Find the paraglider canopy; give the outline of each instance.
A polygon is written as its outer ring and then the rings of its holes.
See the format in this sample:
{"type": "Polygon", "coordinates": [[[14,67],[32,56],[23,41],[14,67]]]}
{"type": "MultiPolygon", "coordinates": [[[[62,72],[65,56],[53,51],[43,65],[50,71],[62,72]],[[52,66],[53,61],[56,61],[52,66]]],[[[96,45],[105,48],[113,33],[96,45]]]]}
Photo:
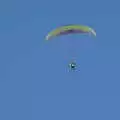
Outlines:
{"type": "Polygon", "coordinates": [[[71,34],[76,34],[74,33],[83,34],[93,34],[91,35],[96,36],[96,32],[91,28],[87,26],[81,25],[76,25],[72,24],[74,25],[67,25],[60,27],[59,27],[52,31],[48,33],[47,37],[46,35],[46,40],[48,40],[57,36],[71,34]]]}

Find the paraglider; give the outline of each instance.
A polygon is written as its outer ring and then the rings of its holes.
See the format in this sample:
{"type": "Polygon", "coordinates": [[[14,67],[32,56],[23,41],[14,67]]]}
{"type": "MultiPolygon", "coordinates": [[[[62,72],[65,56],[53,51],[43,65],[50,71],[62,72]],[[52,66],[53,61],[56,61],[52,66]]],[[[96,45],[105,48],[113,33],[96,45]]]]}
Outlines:
{"type": "MultiPolygon", "coordinates": [[[[49,35],[46,36],[46,40],[52,40],[50,39],[54,38],[58,36],[72,34],[86,34],[90,35],[88,34],[95,36],[96,36],[96,34],[95,30],[90,27],[82,25],[78,25],[72,24],[71,25],[67,25],[59,27],[54,30],[53,30],[47,34],[49,35]]],[[[76,62],[72,61],[74,62],[69,63],[69,67],[71,70],[75,70],[76,68],[76,62]]]]}

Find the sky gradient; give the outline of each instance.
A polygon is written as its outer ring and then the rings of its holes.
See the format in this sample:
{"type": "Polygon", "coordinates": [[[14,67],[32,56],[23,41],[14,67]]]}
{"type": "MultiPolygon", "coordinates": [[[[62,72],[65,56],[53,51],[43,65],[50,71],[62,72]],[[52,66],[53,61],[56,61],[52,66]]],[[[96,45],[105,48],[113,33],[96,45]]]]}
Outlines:
{"type": "Polygon", "coordinates": [[[0,120],[72,120],[116,120],[120,119],[120,52],[120,36],[119,32],[120,22],[119,6],[120,2],[116,0],[102,0],[98,1],[94,0],[86,1],[88,0],[73,0],[75,1],[63,0],[57,1],[53,0],[47,1],[49,0],[1,0],[0,3],[0,57],[1,55],[0,62],[0,120]],[[55,28],[67,24],[81,24],[90,26],[96,30],[97,36],[96,38],[78,35],[62,36],[50,41],[45,41],[45,37],[49,31],[55,28]],[[68,65],[72,58],[75,58],[78,65],[78,72],[68,72],[68,65]]]}

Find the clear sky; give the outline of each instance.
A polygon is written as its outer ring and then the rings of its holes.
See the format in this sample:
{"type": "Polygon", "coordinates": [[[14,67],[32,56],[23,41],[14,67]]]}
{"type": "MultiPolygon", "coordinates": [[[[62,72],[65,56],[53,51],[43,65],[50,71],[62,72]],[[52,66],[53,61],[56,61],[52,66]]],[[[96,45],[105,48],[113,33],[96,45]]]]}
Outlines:
{"type": "Polygon", "coordinates": [[[120,23],[120,2],[117,0],[70,0],[19,0],[1,0],[0,3],[0,120],[119,120],[120,118],[120,52],[120,35],[119,31],[120,23]],[[51,30],[59,26],[68,24],[82,24],[90,26],[96,30],[97,34],[96,38],[78,35],[63,36],[50,41],[45,41],[46,34],[51,30]],[[73,56],[74,56],[79,67],[80,72],[68,72],[68,64],[73,56]]]}

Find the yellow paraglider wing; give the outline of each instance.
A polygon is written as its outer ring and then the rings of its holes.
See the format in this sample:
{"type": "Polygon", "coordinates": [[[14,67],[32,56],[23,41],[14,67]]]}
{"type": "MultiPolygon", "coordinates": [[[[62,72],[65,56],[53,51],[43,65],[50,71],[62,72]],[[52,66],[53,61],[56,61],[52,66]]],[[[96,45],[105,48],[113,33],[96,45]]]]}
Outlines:
{"type": "Polygon", "coordinates": [[[87,34],[91,33],[92,35],[96,36],[96,32],[91,28],[87,26],[79,25],[66,25],[61,27],[60,27],[48,33],[47,37],[46,35],[46,40],[48,40],[54,37],[62,35],[73,34],[77,33],[82,34],[86,33],[87,34]]]}

